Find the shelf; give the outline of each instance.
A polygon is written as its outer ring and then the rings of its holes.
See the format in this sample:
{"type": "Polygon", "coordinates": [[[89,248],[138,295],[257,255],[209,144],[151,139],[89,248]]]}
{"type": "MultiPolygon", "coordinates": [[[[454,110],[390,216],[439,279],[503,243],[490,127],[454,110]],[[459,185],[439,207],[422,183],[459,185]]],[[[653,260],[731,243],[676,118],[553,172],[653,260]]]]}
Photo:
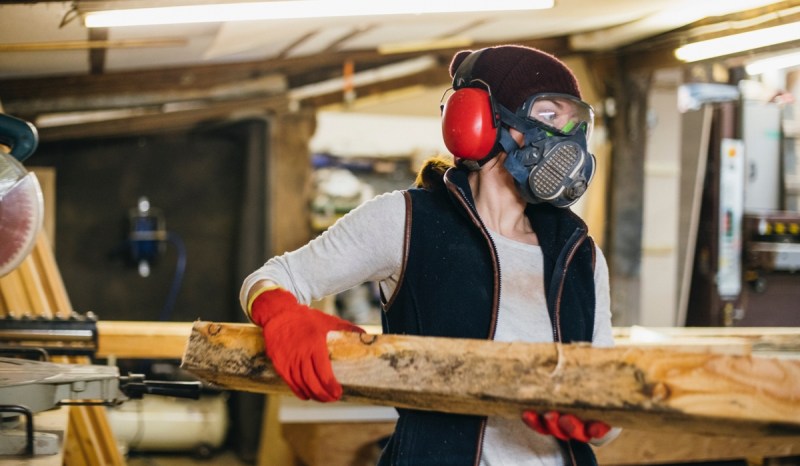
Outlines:
{"type": "Polygon", "coordinates": [[[800,243],[783,243],[761,242],[754,242],[749,244],[748,250],[754,252],[788,253],[792,254],[796,253],[800,253],[800,243]]]}
{"type": "Polygon", "coordinates": [[[783,134],[784,138],[796,138],[800,136],[800,120],[783,120],[782,125],[783,134]]]}

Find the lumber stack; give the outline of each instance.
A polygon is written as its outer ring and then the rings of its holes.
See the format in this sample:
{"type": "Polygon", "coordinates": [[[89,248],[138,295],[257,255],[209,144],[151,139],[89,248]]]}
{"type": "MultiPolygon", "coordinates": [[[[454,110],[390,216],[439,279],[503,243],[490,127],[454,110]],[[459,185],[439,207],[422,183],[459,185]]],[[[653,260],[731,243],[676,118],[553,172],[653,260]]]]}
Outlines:
{"type": "MultiPolygon", "coordinates": [[[[68,319],[74,312],[49,242],[43,231],[39,236],[32,252],[17,268],[4,277],[0,277],[0,318],[6,317],[19,318],[26,316],[47,319],[68,319]]],[[[69,419],[64,441],[63,463],[67,466],[123,466],[125,462],[116,444],[103,406],[70,406],[69,411],[69,419]]],[[[85,364],[91,363],[88,356],[53,356],[51,362],[85,364]]]]}
{"type": "MultiPolygon", "coordinates": [[[[638,348],[595,348],[581,344],[506,343],[477,340],[330,332],[328,342],[334,372],[344,389],[344,400],[391,406],[458,413],[519,417],[521,411],[554,409],[603,420],[617,426],[642,430],[662,430],[734,436],[800,435],[800,360],[638,348]]],[[[264,354],[260,329],[246,324],[224,324],[198,321],[194,324],[181,367],[207,381],[227,389],[266,393],[290,393],[264,354]]]]}

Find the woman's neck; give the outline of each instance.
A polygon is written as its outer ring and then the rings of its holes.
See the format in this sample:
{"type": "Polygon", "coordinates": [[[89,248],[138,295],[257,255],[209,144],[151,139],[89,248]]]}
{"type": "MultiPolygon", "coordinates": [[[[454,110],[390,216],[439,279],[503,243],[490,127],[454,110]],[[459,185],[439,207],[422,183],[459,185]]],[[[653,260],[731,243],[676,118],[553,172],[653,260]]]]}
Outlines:
{"type": "Polygon", "coordinates": [[[538,244],[538,240],[525,213],[526,203],[518,193],[511,176],[501,164],[505,154],[502,154],[486,164],[481,170],[470,173],[469,178],[470,186],[474,196],[476,209],[487,228],[505,237],[521,242],[531,244],[538,244]]]}

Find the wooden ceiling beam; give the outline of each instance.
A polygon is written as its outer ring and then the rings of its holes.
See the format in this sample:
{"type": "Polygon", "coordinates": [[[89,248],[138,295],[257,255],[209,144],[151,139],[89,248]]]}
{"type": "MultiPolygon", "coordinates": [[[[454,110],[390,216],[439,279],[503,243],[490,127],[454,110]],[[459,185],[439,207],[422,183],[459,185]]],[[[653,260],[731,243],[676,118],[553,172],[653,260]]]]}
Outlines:
{"type": "Polygon", "coordinates": [[[265,98],[223,102],[205,106],[201,108],[133,116],[125,118],[118,118],[86,123],[46,127],[39,127],[39,136],[41,141],[60,141],[64,140],[150,134],[192,128],[199,124],[235,118],[240,115],[255,114],[271,114],[284,113],[288,111],[288,100],[284,95],[265,98]]]}
{"type": "MultiPolygon", "coordinates": [[[[355,87],[356,94],[359,98],[363,98],[373,96],[416,86],[440,86],[445,85],[450,82],[448,71],[448,67],[443,65],[432,68],[416,74],[362,86],[355,87]]],[[[340,103],[345,101],[344,89],[304,99],[300,102],[303,107],[312,107],[317,108],[329,105],[340,103]]]]}
{"type": "Polygon", "coordinates": [[[52,96],[45,94],[39,97],[19,99],[4,99],[6,112],[27,119],[34,119],[39,115],[51,113],[84,112],[133,108],[156,107],[176,104],[185,105],[190,103],[195,106],[229,100],[256,99],[285,93],[288,84],[282,75],[265,75],[247,80],[234,81],[207,88],[178,88],[171,90],[140,90],[135,92],[81,95],[68,95],[52,96]]]}
{"type": "MultiPolygon", "coordinates": [[[[90,48],[89,53],[90,75],[99,75],[104,74],[107,52],[107,48],[90,48]]],[[[97,41],[107,41],[109,36],[109,28],[93,28],[89,30],[89,36],[90,42],[97,41]]]]}

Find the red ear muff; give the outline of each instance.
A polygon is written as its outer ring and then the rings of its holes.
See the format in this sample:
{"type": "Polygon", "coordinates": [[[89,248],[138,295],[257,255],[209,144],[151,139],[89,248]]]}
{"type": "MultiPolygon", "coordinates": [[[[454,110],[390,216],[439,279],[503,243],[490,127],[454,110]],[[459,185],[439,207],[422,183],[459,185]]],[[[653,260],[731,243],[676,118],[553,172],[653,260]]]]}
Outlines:
{"type": "Polygon", "coordinates": [[[446,146],[455,157],[473,160],[480,160],[490,155],[498,138],[499,128],[497,117],[492,107],[490,93],[483,89],[467,87],[459,89],[450,96],[444,105],[442,111],[442,129],[444,142],[446,146]]]}

